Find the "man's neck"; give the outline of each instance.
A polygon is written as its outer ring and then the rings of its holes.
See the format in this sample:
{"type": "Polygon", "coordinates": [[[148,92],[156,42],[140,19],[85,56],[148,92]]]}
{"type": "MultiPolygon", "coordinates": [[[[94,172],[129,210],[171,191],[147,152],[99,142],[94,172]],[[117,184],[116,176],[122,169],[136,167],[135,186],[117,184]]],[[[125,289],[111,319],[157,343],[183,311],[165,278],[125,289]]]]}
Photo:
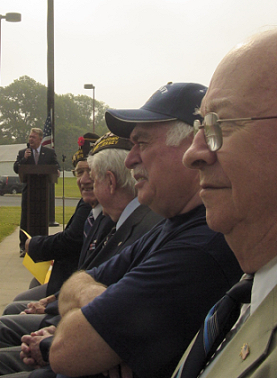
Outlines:
{"type": "Polygon", "coordinates": [[[277,224],[267,228],[266,225],[245,225],[240,224],[234,228],[228,235],[224,235],[228,244],[234,253],[243,271],[251,274],[262,268],[264,266],[276,256],[277,246],[276,234],[277,234],[277,224]]]}
{"type": "Polygon", "coordinates": [[[128,195],[121,195],[116,198],[117,196],[114,197],[113,205],[114,203],[115,207],[111,206],[112,207],[108,209],[104,209],[104,213],[110,216],[111,219],[116,223],[119,219],[126,206],[135,198],[128,195]]]}
{"type": "Polygon", "coordinates": [[[32,149],[35,150],[39,151],[41,147],[41,145],[38,146],[32,149]]]}
{"type": "Polygon", "coordinates": [[[192,196],[192,197],[185,205],[183,209],[180,213],[181,214],[182,214],[186,213],[203,204],[203,203],[199,195],[199,191],[192,196]]]}

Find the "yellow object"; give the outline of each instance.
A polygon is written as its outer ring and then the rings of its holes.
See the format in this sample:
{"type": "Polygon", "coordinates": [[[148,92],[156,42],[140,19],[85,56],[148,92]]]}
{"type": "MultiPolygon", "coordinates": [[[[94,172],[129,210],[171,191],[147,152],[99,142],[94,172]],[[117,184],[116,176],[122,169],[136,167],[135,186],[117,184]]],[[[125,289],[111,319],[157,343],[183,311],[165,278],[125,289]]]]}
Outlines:
{"type": "Polygon", "coordinates": [[[51,261],[51,263],[45,277],[44,283],[48,283],[51,275],[53,263],[53,261],[51,261]]]}
{"type": "Polygon", "coordinates": [[[45,282],[46,276],[49,270],[50,266],[52,266],[52,260],[43,262],[35,263],[26,252],[24,259],[23,260],[23,264],[31,273],[40,283],[40,284],[44,284],[45,282]]]}
{"type": "MultiPolygon", "coordinates": [[[[23,260],[23,264],[39,282],[41,284],[48,283],[51,274],[53,262],[53,260],[36,263],[32,260],[28,254],[27,252],[23,260]]],[[[29,240],[31,237],[25,230],[21,229],[20,229],[27,237],[29,240]]]]}
{"type": "Polygon", "coordinates": [[[20,231],[24,233],[28,239],[31,239],[31,236],[24,230],[20,228],[20,231]]]}

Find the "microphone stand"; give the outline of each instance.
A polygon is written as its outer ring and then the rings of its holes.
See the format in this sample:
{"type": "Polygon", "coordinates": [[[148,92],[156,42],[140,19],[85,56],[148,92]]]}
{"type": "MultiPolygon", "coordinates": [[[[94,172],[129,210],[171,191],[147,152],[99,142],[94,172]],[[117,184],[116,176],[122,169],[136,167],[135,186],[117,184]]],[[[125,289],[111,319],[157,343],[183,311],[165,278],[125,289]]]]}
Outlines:
{"type": "Polygon", "coordinates": [[[65,170],[64,168],[64,164],[66,157],[66,156],[62,154],[63,170],[63,188],[62,192],[63,194],[62,198],[63,202],[63,230],[64,232],[65,218],[65,203],[64,188],[64,174],[65,170]]]}

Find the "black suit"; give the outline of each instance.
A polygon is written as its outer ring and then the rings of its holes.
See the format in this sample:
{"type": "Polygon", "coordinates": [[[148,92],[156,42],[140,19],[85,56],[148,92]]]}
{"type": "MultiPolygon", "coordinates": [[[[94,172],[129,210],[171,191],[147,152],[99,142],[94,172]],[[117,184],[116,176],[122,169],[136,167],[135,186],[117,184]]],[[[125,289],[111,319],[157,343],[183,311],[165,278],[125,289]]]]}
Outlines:
{"type": "Polygon", "coordinates": [[[83,243],[78,263],[78,270],[82,269],[86,269],[85,266],[85,261],[89,258],[90,254],[94,254],[95,250],[99,251],[99,246],[102,242],[107,236],[115,225],[109,216],[106,216],[101,213],[97,217],[89,231],[88,230],[87,236],[83,242],[83,243]]]}
{"type": "Polygon", "coordinates": [[[132,244],[151,229],[155,225],[160,221],[165,219],[151,211],[146,205],[139,205],[125,221],[108,241],[104,246],[105,240],[100,243],[92,253],[86,255],[85,260],[82,251],[79,262],[79,269],[88,270],[101,264],[120,252],[124,248],[132,244]]]}
{"type": "Polygon", "coordinates": [[[28,254],[35,262],[42,261],[54,260],[54,263],[49,281],[47,285],[46,296],[48,296],[59,290],[64,281],[76,270],[77,270],[79,258],[83,243],[83,232],[84,224],[91,210],[91,205],[84,202],[82,198],[77,205],[74,213],[63,231],[50,236],[34,236],[31,240],[28,249],[28,254]]]}
{"type": "MultiPolygon", "coordinates": [[[[59,165],[57,159],[55,151],[51,148],[41,146],[40,153],[38,161],[38,165],[56,165],[59,170],[59,165]]],[[[35,165],[35,159],[34,161],[33,150],[31,155],[26,160],[24,156],[26,149],[23,149],[18,152],[17,158],[15,162],[13,167],[14,171],[18,174],[20,164],[21,165],[35,165]]],[[[27,230],[27,186],[25,185],[22,192],[21,211],[21,217],[20,228],[27,230]]],[[[20,242],[20,249],[25,250],[25,242],[27,238],[24,233],[20,232],[19,234],[20,242]]]]}

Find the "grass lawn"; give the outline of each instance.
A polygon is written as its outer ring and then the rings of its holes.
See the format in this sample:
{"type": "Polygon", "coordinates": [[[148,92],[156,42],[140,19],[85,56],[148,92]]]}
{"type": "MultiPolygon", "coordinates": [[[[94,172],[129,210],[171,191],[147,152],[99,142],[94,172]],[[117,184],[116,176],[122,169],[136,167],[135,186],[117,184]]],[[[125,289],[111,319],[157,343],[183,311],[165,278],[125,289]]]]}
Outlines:
{"type": "MultiPolygon", "coordinates": [[[[67,197],[80,198],[80,192],[78,187],[76,183],[76,178],[72,176],[72,177],[69,178],[67,177],[64,178],[64,196],[67,197]]],[[[59,178],[58,180],[58,184],[55,185],[55,196],[58,197],[62,197],[63,195],[63,178],[59,178]]]]}
{"type": "MultiPolygon", "coordinates": [[[[7,236],[14,232],[17,226],[19,226],[20,221],[21,207],[6,207],[0,206],[0,242],[7,236]]],[[[64,178],[64,197],[80,198],[80,192],[76,184],[76,178],[72,177],[68,178],[64,178]]],[[[63,179],[59,178],[58,182],[55,186],[55,197],[63,197],[63,179]]],[[[63,210],[62,206],[60,207],[55,207],[55,220],[62,225],[63,221],[63,210]]],[[[65,225],[72,215],[74,211],[74,207],[65,207],[65,225]]]]}
{"type": "MultiPolygon", "coordinates": [[[[0,207],[0,242],[7,236],[14,232],[17,226],[19,226],[20,221],[21,207],[0,207]]],[[[63,207],[55,207],[55,220],[62,225],[63,221],[63,207]]],[[[74,207],[65,207],[65,225],[72,215],[75,209],[74,207]]]]}

